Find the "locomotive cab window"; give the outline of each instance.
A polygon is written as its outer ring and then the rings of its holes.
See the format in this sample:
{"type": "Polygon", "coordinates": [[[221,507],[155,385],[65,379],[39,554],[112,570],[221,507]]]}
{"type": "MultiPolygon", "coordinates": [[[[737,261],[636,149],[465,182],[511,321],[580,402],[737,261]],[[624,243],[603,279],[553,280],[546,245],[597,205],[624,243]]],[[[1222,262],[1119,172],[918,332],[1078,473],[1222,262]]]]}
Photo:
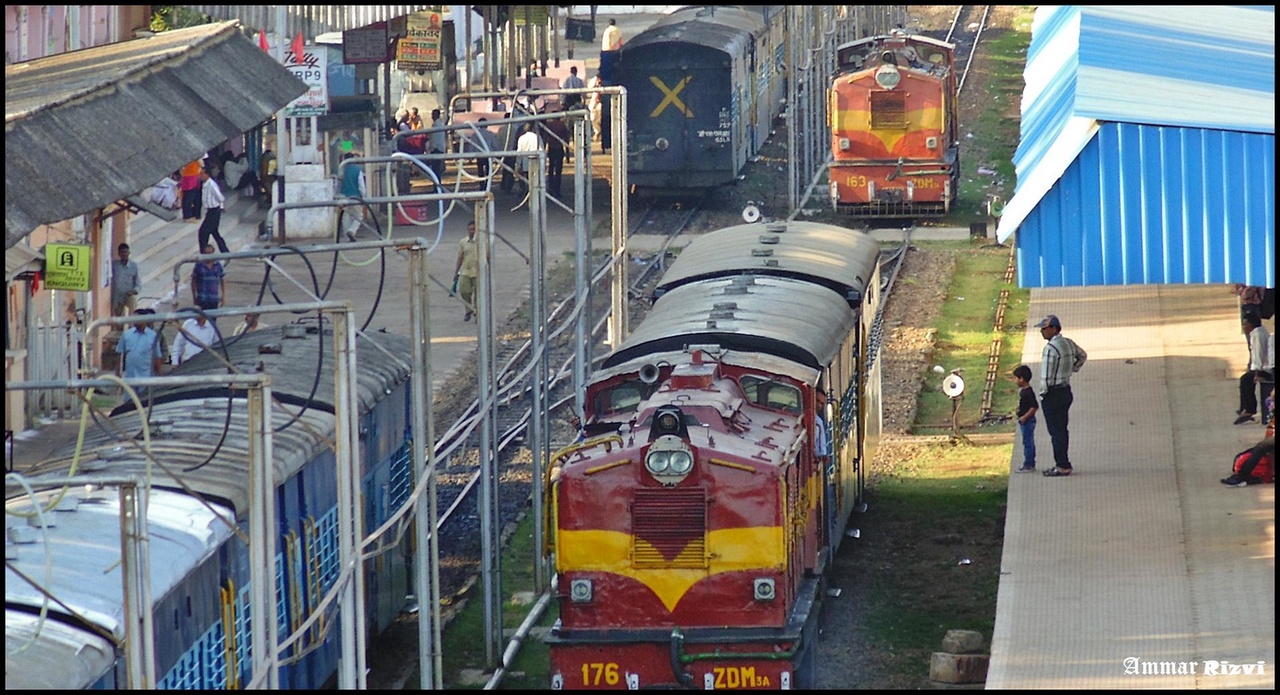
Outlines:
{"type": "Polygon", "coordinates": [[[770,409],[781,410],[794,414],[802,413],[801,395],[799,389],[788,384],[760,377],[747,375],[740,378],[739,382],[748,400],[753,403],[770,409]]]}
{"type": "Polygon", "coordinates": [[[650,394],[652,389],[649,385],[636,381],[620,384],[597,395],[595,405],[595,412],[602,416],[607,416],[618,413],[629,412],[634,412],[638,407],[650,394]]]}
{"type": "Polygon", "coordinates": [[[870,109],[871,129],[899,129],[908,127],[906,104],[906,93],[900,91],[879,90],[870,92],[870,109]]]}

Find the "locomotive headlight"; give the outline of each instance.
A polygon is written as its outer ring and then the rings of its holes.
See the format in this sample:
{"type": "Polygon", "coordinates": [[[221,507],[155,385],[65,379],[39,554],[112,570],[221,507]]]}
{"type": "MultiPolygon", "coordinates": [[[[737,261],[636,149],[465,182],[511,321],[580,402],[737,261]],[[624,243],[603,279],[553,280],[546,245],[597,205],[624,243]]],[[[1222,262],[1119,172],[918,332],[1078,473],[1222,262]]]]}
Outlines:
{"type": "Polygon", "coordinates": [[[694,464],[694,456],[685,441],[675,435],[663,435],[655,439],[645,457],[645,467],[654,478],[664,485],[673,485],[681,481],[692,471],[694,464]]]}
{"type": "Polygon", "coordinates": [[[892,65],[882,65],[877,70],[875,74],[875,79],[878,85],[884,89],[892,89],[900,83],[901,75],[897,67],[892,65]]]}
{"type": "Polygon", "coordinates": [[[758,601],[773,601],[776,596],[775,581],[771,578],[758,578],[754,580],[754,599],[758,601]]]}
{"type": "Polygon", "coordinates": [[[655,141],[655,146],[658,150],[663,151],[667,150],[669,147],[669,142],[667,138],[660,137],[655,141]]]}
{"type": "Polygon", "coordinates": [[[593,585],[591,579],[573,579],[570,585],[570,598],[575,603],[586,603],[591,601],[593,597],[593,585]]]}

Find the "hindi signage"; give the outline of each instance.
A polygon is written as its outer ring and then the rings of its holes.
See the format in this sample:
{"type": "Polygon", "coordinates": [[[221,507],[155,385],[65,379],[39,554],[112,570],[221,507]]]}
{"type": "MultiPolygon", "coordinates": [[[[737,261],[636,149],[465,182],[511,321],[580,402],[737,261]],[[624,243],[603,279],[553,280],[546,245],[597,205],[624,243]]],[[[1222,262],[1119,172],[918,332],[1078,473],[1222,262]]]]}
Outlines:
{"type": "Polygon", "coordinates": [[[407,26],[407,35],[399,40],[397,46],[397,60],[399,68],[407,70],[437,70],[442,68],[442,16],[440,12],[426,11],[409,14],[407,26]]]}

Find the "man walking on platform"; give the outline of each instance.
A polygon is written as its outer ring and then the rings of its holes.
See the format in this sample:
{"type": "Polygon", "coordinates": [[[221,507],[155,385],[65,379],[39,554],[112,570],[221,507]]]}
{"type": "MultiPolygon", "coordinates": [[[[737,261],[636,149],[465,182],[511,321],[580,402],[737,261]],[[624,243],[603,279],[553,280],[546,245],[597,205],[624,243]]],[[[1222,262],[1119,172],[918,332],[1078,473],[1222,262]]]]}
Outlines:
{"type": "Polygon", "coordinates": [[[470,321],[475,311],[475,295],[478,272],[478,247],[476,237],[476,225],[473,221],[467,223],[467,236],[459,244],[455,273],[457,280],[457,291],[465,305],[464,321],[470,321]]]}
{"type": "Polygon", "coordinates": [[[199,247],[202,251],[208,244],[211,237],[216,241],[220,252],[227,253],[229,249],[219,230],[221,216],[225,202],[225,197],[208,169],[201,171],[200,176],[203,185],[202,196],[203,206],[205,210],[205,217],[198,231],[198,241],[199,247]]]}
{"type": "Polygon", "coordinates": [[[1080,370],[1087,359],[1087,353],[1068,338],[1062,335],[1062,326],[1057,315],[1047,315],[1036,325],[1047,342],[1042,353],[1041,372],[1041,406],[1051,441],[1056,466],[1044,472],[1045,477],[1067,477],[1074,471],[1069,456],[1069,442],[1068,417],[1073,398],[1070,382],[1072,375],[1080,370]]]}

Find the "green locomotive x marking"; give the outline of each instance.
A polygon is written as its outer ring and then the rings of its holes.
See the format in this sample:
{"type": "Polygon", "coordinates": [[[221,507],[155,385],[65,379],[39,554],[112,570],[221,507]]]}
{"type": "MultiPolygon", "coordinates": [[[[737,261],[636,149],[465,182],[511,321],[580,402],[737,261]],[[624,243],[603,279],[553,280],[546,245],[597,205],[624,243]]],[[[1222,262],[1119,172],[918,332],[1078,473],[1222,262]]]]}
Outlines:
{"type": "Polygon", "coordinates": [[[691,80],[692,75],[687,75],[673,88],[669,89],[658,76],[650,76],[649,80],[665,94],[664,98],[652,112],[649,117],[655,118],[664,111],[668,104],[673,105],[688,118],[693,118],[693,113],[678,96],[691,80]]]}

